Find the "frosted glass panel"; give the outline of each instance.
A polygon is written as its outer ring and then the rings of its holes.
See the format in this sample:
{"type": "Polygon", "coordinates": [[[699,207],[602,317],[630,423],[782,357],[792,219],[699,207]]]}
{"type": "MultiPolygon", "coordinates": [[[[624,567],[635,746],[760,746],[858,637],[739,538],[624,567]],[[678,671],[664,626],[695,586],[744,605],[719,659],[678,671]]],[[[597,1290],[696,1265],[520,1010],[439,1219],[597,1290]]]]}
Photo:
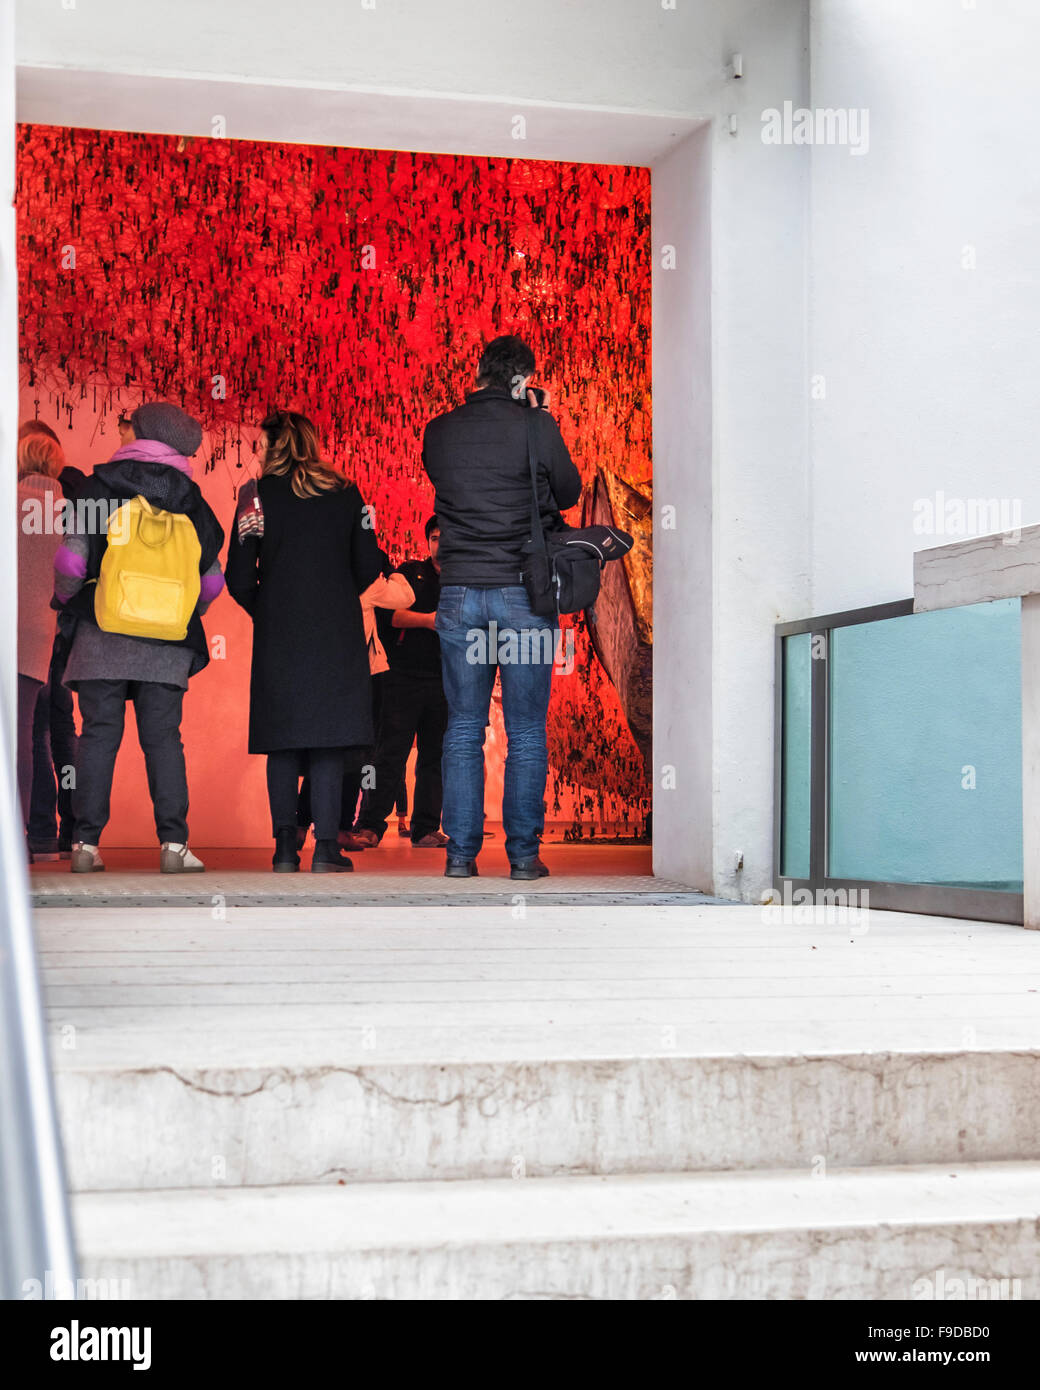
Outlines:
{"type": "Polygon", "coordinates": [[[782,817],[783,826],[781,872],[786,877],[808,878],[810,867],[810,801],[811,683],[810,634],[804,633],[784,639],[783,684],[782,817]]]}
{"type": "Polygon", "coordinates": [[[830,641],[830,826],[829,877],[1022,891],[1020,601],[1005,600],[834,629],[830,641]]]}

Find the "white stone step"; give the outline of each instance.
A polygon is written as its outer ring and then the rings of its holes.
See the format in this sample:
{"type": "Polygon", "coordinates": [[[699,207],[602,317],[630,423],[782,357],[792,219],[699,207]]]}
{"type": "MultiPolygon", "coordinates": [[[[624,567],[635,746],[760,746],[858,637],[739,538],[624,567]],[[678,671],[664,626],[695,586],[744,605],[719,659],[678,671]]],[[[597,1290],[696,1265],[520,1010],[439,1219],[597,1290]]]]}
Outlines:
{"type": "Polygon", "coordinates": [[[979,1051],[951,1055],[874,1053],[830,1056],[636,1057],[518,1062],[412,1062],[343,1066],[200,1069],[150,1068],[62,1070],[58,1076],[59,1104],[72,1187],[87,1190],[210,1186],[214,1180],[248,1186],[314,1183],[506,1177],[520,1159],[531,1176],[780,1167],[808,1170],[819,1154],[837,1166],[1029,1159],[1040,1153],[1040,1054],[979,1051]]]}
{"type": "Polygon", "coordinates": [[[768,926],[759,909],[738,907],[565,908],[529,903],[524,918],[484,908],[230,909],[222,921],[199,909],[157,907],[148,913],[49,909],[36,915],[70,1174],[79,1189],[208,1187],[216,1176],[233,1185],[502,1178],[520,1155],[532,1176],[807,1167],[822,1153],[835,1166],[1033,1159],[1040,1148],[1040,933],[984,924],[871,912],[868,932],[853,936],[822,913],[817,924],[768,926]]]}
{"type": "Polygon", "coordinates": [[[1040,1298],[1040,1163],[989,1164],[808,1172],[714,1173],[286,1187],[80,1194],[74,1202],[83,1274],[119,1296],[146,1299],[765,1299],[901,1299],[956,1296],[960,1279],[965,1296],[1040,1298]]]}

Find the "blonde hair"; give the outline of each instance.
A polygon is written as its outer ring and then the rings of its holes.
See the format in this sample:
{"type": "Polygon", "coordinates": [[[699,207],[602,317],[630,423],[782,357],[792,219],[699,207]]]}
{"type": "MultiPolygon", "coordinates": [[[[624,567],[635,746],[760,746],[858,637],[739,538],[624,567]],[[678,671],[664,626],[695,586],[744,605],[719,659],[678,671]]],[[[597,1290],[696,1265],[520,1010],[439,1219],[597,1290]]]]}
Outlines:
{"type": "Polygon", "coordinates": [[[320,444],[316,428],[306,416],[293,411],[277,410],[261,422],[268,446],[261,467],[262,476],[288,476],[295,495],[303,499],[346,487],[346,480],[320,457],[320,444]]]}
{"type": "Polygon", "coordinates": [[[61,445],[46,426],[35,428],[35,422],[27,422],[20,428],[17,446],[17,474],[19,479],[31,474],[40,474],[56,479],[65,466],[65,457],[61,445]]]}

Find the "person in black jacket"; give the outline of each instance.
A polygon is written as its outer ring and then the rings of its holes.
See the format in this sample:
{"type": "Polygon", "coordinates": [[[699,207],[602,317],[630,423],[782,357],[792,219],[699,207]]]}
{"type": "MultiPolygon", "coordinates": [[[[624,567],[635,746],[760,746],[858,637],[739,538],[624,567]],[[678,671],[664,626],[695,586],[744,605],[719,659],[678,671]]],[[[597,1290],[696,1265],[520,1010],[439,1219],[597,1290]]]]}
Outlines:
{"type": "Polygon", "coordinates": [[[410,832],[413,845],[419,848],[442,848],[447,841],[440,831],[442,800],[442,753],[447,711],[442,682],[440,648],[434,626],[440,591],[438,554],[440,535],[436,517],[429,517],[424,530],[430,553],[428,559],[407,561],[398,567],[416,596],[412,606],[389,613],[382,631],[389,668],[382,680],[378,738],[374,760],[374,783],[363,807],[356,832],[345,839],[346,848],[366,849],[378,845],[386,831],[388,817],[397,802],[412,744],[417,743],[415,790],[410,832]]]}
{"type": "Polygon", "coordinates": [[[535,409],[538,512],[544,528],[560,525],[560,512],[579,501],[582,481],[548,407],[548,397],[527,388],[536,364],[529,346],[516,336],[501,336],[487,344],[478,363],[476,387],[461,406],[429,422],[424,433],[423,464],[436,492],[435,508],[440,528],[441,591],[436,619],[449,717],[443,756],[443,827],[448,836],[446,876],[465,877],[476,873],[476,857],[483,842],[484,740],[496,670],[501,672],[503,714],[509,744],[504,775],[503,818],[512,879],[534,879],[549,873],[538,852],[544,825],[544,788],[548,768],[546,724],[557,630],[549,619],[533,614],[521,576],[524,547],[531,537],[533,495],[528,452],[528,416],[535,409]]]}
{"type": "Polygon", "coordinates": [[[316,843],[311,872],[343,872],[354,866],[338,847],[344,772],[363,763],[374,738],[368,654],[359,595],[382,574],[382,556],[359,490],[321,458],[317,432],[306,416],[282,409],[263,421],[264,445],[261,479],[242,488],[226,568],[228,593],[249,612],[254,622],[248,752],[266,754],[268,789],[276,848],[273,863],[276,873],[298,870],[297,811],[300,776],[309,773],[316,843]]]}

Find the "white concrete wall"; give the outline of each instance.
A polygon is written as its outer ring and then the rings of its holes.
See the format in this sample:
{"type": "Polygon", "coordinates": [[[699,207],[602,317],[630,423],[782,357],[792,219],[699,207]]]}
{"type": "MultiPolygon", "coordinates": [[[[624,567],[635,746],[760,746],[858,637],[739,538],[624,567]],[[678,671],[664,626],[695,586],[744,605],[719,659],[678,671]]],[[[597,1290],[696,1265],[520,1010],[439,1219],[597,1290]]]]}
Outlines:
{"type": "Polygon", "coordinates": [[[812,0],[812,89],[814,106],[869,108],[870,152],[858,157],[836,147],[813,150],[811,249],[811,370],[826,377],[826,400],[812,402],[813,610],[824,613],[911,595],[913,552],[958,537],[914,532],[914,502],[944,492],[947,499],[996,498],[1020,502],[1023,522],[1040,522],[1040,331],[1040,174],[1035,129],[1040,10],[1032,0],[979,0],[975,9],[956,0],[812,0]]]}
{"type": "Polygon", "coordinates": [[[712,285],[715,466],[714,507],[714,884],[718,894],[757,900],[771,882],[773,806],[773,626],[791,613],[808,611],[808,483],[805,290],[809,163],[804,149],[763,143],[761,111],[808,100],[808,14],[794,5],[777,5],[748,24],[740,38],[746,76],[719,95],[712,183],[712,285]],[[727,133],[726,116],[738,112],[738,136],[727,133]],[[736,872],[736,856],[743,856],[743,872],[736,872]]]}
{"type": "Polygon", "coordinates": [[[733,47],[743,54],[744,78],[722,82],[712,94],[713,123],[653,166],[654,255],[669,243],[677,246],[677,269],[656,272],[654,306],[654,488],[658,522],[655,538],[655,871],[732,896],[756,899],[770,882],[772,841],[773,698],[773,625],[787,613],[808,611],[808,475],[806,394],[805,281],[809,161],[805,150],[763,144],[761,110],[807,99],[807,11],[781,5],[733,31],[733,47]],[[676,530],[662,525],[662,508],[676,507],[676,530]],[[709,720],[713,731],[710,767],[702,734],[709,720]],[[737,134],[729,134],[729,114],[737,114],[737,134]]]}
{"type": "Polygon", "coordinates": [[[713,741],[702,734],[713,727],[714,567],[713,516],[715,474],[713,452],[711,276],[711,170],[714,145],[712,127],[706,124],[654,168],[652,179],[652,236],[655,253],[653,296],[654,486],[655,508],[654,551],[654,872],[710,888],[714,880],[713,855],[715,824],[713,741]],[[675,248],[675,268],[663,269],[666,248],[675,248]]]}
{"type": "MultiPolygon", "coordinates": [[[[808,0],[739,0],[713,7],[677,0],[674,10],[652,0],[534,0],[518,9],[506,0],[376,0],[374,8],[341,0],[298,4],[288,25],[284,0],[190,0],[144,9],[132,0],[91,0],[90,4],[19,7],[18,51],[29,119],[169,130],[171,93],[184,93],[183,130],[199,130],[239,91],[249,122],[257,122],[257,84],[281,84],[282,100],[303,113],[281,138],[415,148],[416,116],[453,133],[450,150],[589,159],[589,142],[564,130],[560,111],[580,121],[610,121],[623,159],[638,120],[638,144],[661,152],[655,167],[655,501],[676,508],[676,531],[658,529],[655,862],[657,871],[723,893],[755,897],[771,880],[773,622],[808,610],[805,253],[809,158],[803,149],[768,147],[761,142],[761,109],[808,99],[808,0]],[[513,111],[528,119],[529,143],[511,142],[513,111]],[[745,77],[732,81],[726,65],[736,49],[743,53],[745,77]],[[660,269],[663,242],[676,246],[676,271],[660,269]],[[691,117],[711,120],[710,131],[689,137],[691,117]],[[660,784],[665,763],[675,767],[674,791],[660,784]],[[53,100],[62,90],[73,100],[75,116],[53,100]],[[555,130],[554,142],[538,145],[541,127],[555,130]],[[374,114],[370,136],[358,114],[374,114]]],[[[229,119],[228,134],[258,136],[259,131],[229,119]]]]}

